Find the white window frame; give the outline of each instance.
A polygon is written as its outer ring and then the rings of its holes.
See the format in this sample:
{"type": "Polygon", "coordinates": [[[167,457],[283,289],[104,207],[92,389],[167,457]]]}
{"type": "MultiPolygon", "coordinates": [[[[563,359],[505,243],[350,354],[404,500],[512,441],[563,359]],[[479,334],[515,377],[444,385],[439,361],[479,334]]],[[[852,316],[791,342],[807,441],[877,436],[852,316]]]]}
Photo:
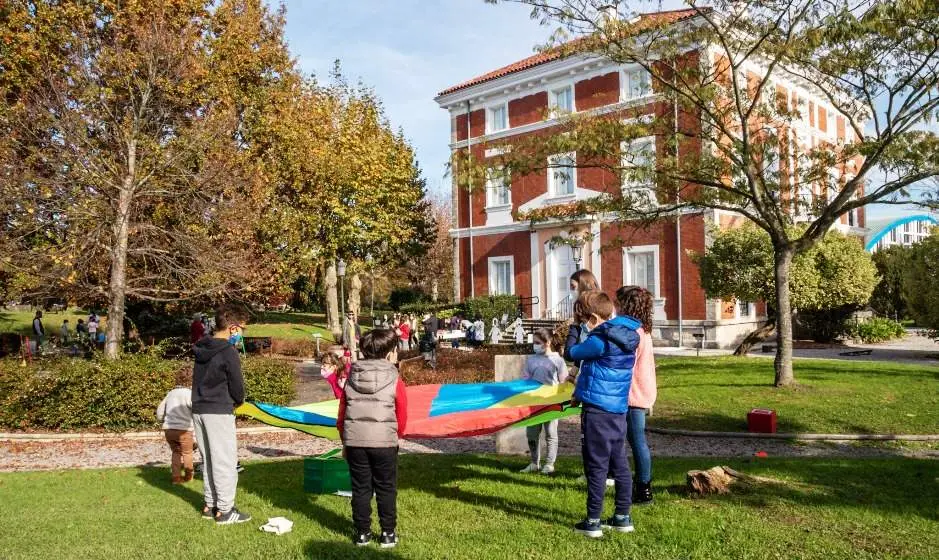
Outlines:
{"type": "Polygon", "coordinates": [[[509,263],[509,285],[510,290],[507,295],[515,295],[515,279],[514,256],[510,255],[508,256],[489,257],[487,266],[488,280],[488,289],[489,295],[503,295],[501,294],[495,294],[493,290],[496,283],[494,274],[495,272],[494,264],[499,263],[509,263]]]}
{"type": "MultiPolygon", "coordinates": [[[[637,138],[629,142],[623,142],[620,144],[621,154],[621,167],[625,168],[630,167],[637,167],[627,159],[626,153],[630,152],[633,146],[641,144],[651,143],[652,153],[652,159],[654,164],[657,156],[657,151],[656,138],[653,134],[645,137],[637,138]]],[[[627,179],[623,178],[621,188],[624,192],[628,190],[645,189],[652,189],[652,183],[627,183],[627,179]]]]}
{"type": "Polygon", "coordinates": [[[754,319],[756,316],[756,307],[755,302],[750,302],[737,299],[739,300],[735,300],[735,319],[754,319]],[[749,306],[749,312],[746,316],[741,313],[741,305],[746,302],[749,306]]]}
{"type": "Polygon", "coordinates": [[[486,134],[490,134],[507,130],[511,127],[509,120],[508,102],[506,101],[492,105],[486,107],[486,111],[485,115],[486,119],[486,134]],[[494,128],[493,116],[493,112],[499,109],[503,109],[505,116],[505,127],[501,128],[494,128]]]}
{"type": "Polygon", "coordinates": [[[548,89],[548,99],[549,109],[553,115],[572,113],[577,112],[576,105],[575,88],[573,82],[566,82],[557,85],[548,89]],[[557,93],[569,88],[571,96],[571,107],[569,111],[558,107],[557,98],[557,93]]]}
{"type": "Polygon", "coordinates": [[[620,91],[620,102],[630,102],[650,97],[654,94],[651,74],[646,70],[639,66],[632,66],[627,68],[623,68],[620,73],[621,84],[620,91]],[[645,93],[636,97],[631,97],[631,90],[630,75],[636,72],[641,72],[645,74],[648,80],[648,88],[645,93]]]}
{"type": "Polygon", "coordinates": [[[653,253],[654,269],[654,280],[655,290],[652,296],[657,299],[661,297],[661,281],[660,250],[659,245],[639,245],[641,246],[623,247],[623,284],[628,285],[635,284],[632,281],[632,273],[629,256],[636,253],[653,253]]]}
{"type": "Polygon", "coordinates": [[[504,209],[512,206],[511,185],[511,180],[508,174],[501,168],[488,168],[486,172],[486,210],[499,209],[504,209]],[[499,189],[504,189],[507,196],[507,202],[502,202],[498,200],[498,193],[499,189]],[[501,185],[496,184],[497,178],[503,180],[501,185]]]}
{"type": "Polygon", "coordinates": [[[566,198],[570,198],[575,196],[577,187],[577,169],[576,165],[577,159],[576,152],[567,152],[552,155],[548,157],[548,165],[547,169],[548,177],[548,197],[553,199],[566,198]],[[557,188],[557,179],[556,174],[560,168],[555,165],[558,159],[569,157],[573,162],[573,166],[569,168],[570,170],[571,191],[567,193],[558,193],[557,188]]]}

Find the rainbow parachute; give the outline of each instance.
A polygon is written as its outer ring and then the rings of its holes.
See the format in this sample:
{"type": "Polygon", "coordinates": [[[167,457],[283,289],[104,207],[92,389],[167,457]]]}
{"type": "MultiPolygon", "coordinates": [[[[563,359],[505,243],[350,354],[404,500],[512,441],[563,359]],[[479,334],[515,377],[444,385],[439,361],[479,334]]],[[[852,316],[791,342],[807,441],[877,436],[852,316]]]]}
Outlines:
{"type": "MultiPolygon", "coordinates": [[[[438,384],[407,387],[408,418],[404,437],[409,439],[465,437],[492,433],[510,427],[530,426],[578,413],[580,409],[570,407],[573,385],[566,383],[558,385],[544,385],[528,379],[504,382],[475,384],[438,384]]],[[[235,412],[273,426],[291,428],[316,436],[332,439],[339,438],[336,422],[338,411],[338,399],[290,407],[284,407],[265,403],[247,402],[237,408],[235,412]]]]}

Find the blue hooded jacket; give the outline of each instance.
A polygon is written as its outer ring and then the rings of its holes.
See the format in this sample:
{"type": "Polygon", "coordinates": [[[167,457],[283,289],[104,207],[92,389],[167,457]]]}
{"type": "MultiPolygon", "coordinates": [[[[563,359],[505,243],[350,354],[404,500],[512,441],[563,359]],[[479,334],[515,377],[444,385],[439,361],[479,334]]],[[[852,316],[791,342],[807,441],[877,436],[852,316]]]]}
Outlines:
{"type": "Polygon", "coordinates": [[[569,348],[569,354],[572,359],[581,361],[580,371],[577,378],[574,399],[600,408],[611,413],[625,413],[627,409],[636,349],[640,340],[637,331],[641,324],[637,319],[627,316],[617,316],[593,329],[585,341],[569,348]]]}

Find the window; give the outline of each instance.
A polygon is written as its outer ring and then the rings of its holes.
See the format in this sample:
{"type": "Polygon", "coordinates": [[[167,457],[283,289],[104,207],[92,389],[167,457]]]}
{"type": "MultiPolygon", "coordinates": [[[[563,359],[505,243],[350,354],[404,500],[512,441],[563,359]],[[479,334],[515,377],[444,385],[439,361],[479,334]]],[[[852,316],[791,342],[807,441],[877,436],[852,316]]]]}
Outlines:
{"type": "Polygon", "coordinates": [[[654,164],[656,152],[655,145],[655,137],[651,136],[634,140],[628,144],[624,143],[621,145],[622,157],[621,165],[624,169],[623,187],[624,191],[637,188],[650,188],[651,180],[639,180],[631,170],[637,169],[641,172],[649,172],[654,164]]]}
{"type": "Polygon", "coordinates": [[[903,224],[903,229],[904,233],[906,233],[910,232],[910,227],[909,222],[903,224]]]}
{"type": "Polygon", "coordinates": [[[490,257],[488,261],[489,283],[489,295],[509,295],[514,294],[514,258],[510,256],[502,257],[490,257]]]}
{"type": "Polygon", "coordinates": [[[754,314],[755,307],[752,302],[740,300],[737,300],[736,307],[738,318],[752,318],[754,314]]]}
{"type": "Polygon", "coordinates": [[[554,155],[548,158],[548,170],[549,190],[552,195],[557,196],[564,196],[573,195],[576,181],[576,153],[571,153],[554,155]]]}
{"type": "Polygon", "coordinates": [[[903,243],[904,245],[908,245],[912,244],[912,235],[910,234],[904,234],[903,237],[903,243]]]}
{"type": "Polygon", "coordinates": [[[623,77],[624,84],[623,91],[623,100],[628,100],[637,99],[651,94],[650,75],[645,69],[632,69],[624,72],[623,77]]]}
{"type": "Polygon", "coordinates": [[[559,112],[569,113],[574,111],[574,107],[573,86],[569,85],[564,87],[556,89],[550,91],[549,98],[549,106],[559,112]]]}
{"type": "Polygon", "coordinates": [[[924,233],[924,222],[920,221],[918,222],[917,223],[917,233],[922,234],[924,233]]]}
{"type": "Polygon", "coordinates": [[[898,229],[894,228],[890,230],[890,241],[894,243],[898,242],[897,241],[897,230],[898,229]]]}
{"type": "Polygon", "coordinates": [[[511,205],[510,179],[508,173],[501,168],[488,168],[486,175],[487,208],[506,206],[511,205]]]}
{"type": "Polygon", "coordinates": [[[487,121],[486,123],[487,133],[497,132],[508,128],[508,113],[506,103],[498,106],[492,107],[487,110],[487,121]]]}
{"type": "Polygon", "coordinates": [[[629,285],[636,285],[648,289],[655,297],[659,297],[659,260],[658,256],[659,250],[657,245],[641,246],[624,249],[624,284],[629,285]]]}

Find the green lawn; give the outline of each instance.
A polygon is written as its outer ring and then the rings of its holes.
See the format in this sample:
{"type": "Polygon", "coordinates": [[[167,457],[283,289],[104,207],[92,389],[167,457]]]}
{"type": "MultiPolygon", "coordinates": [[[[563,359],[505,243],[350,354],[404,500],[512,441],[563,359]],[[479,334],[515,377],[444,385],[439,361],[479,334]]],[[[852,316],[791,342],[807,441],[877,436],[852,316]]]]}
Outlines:
{"type": "MultiPolygon", "coordinates": [[[[0,333],[17,333],[25,335],[32,335],[32,322],[36,312],[0,311],[0,333]]],[[[49,312],[43,312],[43,324],[47,335],[57,335],[64,319],[68,319],[70,330],[74,333],[78,318],[87,320],[88,313],[82,310],[69,310],[61,313],[49,312]]]]}
{"type": "Polygon", "coordinates": [[[246,332],[246,336],[257,337],[272,337],[286,339],[300,339],[313,340],[313,334],[318,333],[322,335],[324,341],[333,341],[332,333],[326,328],[325,314],[303,313],[287,313],[267,312],[261,314],[250,323],[246,332]]]}
{"type": "Polygon", "coordinates": [[[746,413],[753,408],[769,408],[777,410],[779,431],[821,433],[939,433],[939,369],[883,362],[855,362],[835,360],[795,360],[794,371],[798,385],[791,388],[773,388],[773,361],[761,358],[657,358],[658,397],[649,426],[720,431],[742,431],[746,429],[746,413]]]}
{"type": "Polygon", "coordinates": [[[657,504],[634,511],[635,534],[608,534],[595,542],[573,534],[570,525],[584,516],[584,488],[576,480],[579,460],[562,459],[557,477],[517,474],[523,459],[465,455],[411,456],[401,458],[399,505],[400,546],[393,551],[354,548],[348,541],[351,523],[348,499],[332,496],[312,496],[302,493],[302,461],[248,463],[239,483],[238,504],[256,518],[243,526],[218,527],[198,517],[202,489],[198,480],[183,487],[170,486],[168,468],[153,468],[0,474],[0,555],[4,558],[318,558],[492,558],[689,559],[748,558],[939,558],[939,484],[936,461],[903,459],[722,461],[712,459],[660,460],[656,462],[657,504]],[[747,472],[787,481],[721,497],[694,499],[679,494],[686,470],[724,463],[747,472]],[[285,516],[294,521],[294,532],[279,537],[262,533],[257,528],[272,516],[285,516]]]}

